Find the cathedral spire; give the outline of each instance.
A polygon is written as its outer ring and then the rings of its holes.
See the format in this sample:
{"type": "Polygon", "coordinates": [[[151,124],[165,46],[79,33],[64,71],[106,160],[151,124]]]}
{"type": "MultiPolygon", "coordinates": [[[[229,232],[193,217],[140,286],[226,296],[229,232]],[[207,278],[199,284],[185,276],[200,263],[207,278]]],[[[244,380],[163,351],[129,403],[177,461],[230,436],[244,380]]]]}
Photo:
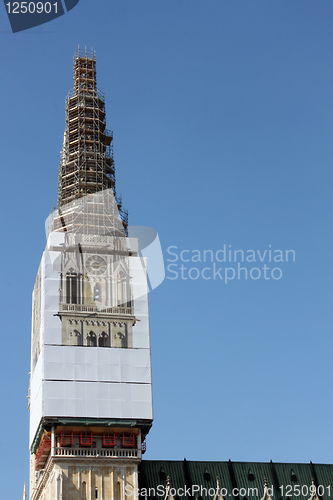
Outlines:
{"type": "Polygon", "coordinates": [[[95,52],[77,49],[74,54],[73,65],[73,89],[69,92],[66,102],[66,124],[58,178],[58,209],[62,210],[64,206],[74,202],[82,197],[106,190],[111,190],[118,208],[120,217],[126,229],[128,218],[127,212],[122,209],[121,199],[116,198],[115,179],[115,171],[113,155],[113,132],[106,129],[105,96],[97,87],[96,74],[96,65],[95,52]]]}

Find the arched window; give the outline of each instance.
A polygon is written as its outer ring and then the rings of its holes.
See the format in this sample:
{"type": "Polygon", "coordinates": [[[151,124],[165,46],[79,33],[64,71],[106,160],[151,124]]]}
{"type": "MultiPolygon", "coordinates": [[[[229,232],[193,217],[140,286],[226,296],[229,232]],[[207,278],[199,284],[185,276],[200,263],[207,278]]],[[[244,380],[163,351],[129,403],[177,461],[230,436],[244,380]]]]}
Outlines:
{"type": "Polygon", "coordinates": [[[83,345],[83,338],[82,334],[78,330],[74,330],[74,334],[76,338],[76,345],[81,346],[83,345]]]}
{"type": "Polygon", "coordinates": [[[97,301],[101,302],[101,288],[100,284],[96,283],[94,287],[94,301],[97,301]]]}
{"type": "Polygon", "coordinates": [[[130,280],[128,274],[123,271],[120,271],[117,276],[117,306],[124,307],[131,307],[131,289],[130,280]]]}
{"type": "Polygon", "coordinates": [[[127,338],[125,334],[121,332],[117,332],[119,333],[117,334],[119,339],[120,339],[120,347],[124,348],[127,347],[127,338]]]}
{"type": "Polygon", "coordinates": [[[97,345],[97,341],[95,333],[91,331],[87,336],[87,345],[90,347],[96,347],[97,345]]]}
{"type": "Polygon", "coordinates": [[[87,498],[87,496],[86,491],[87,493],[86,483],[84,480],[82,483],[82,497],[81,495],[82,500],[86,500],[87,498]]]}
{"type": "Polygon", "coordinates": [[[77,273],[74,272],[74,268],[73,270],[72,267],[66,275],[66,302],[69,304],[76,304],[80,303],[80,294],[79,279],[77,273]]]}
{"type": "Polygon", "coordinates": [[[118,480],[116,487],[116,500],[121,500],[121,485],[119,481],[118,480]]]}
{"type": "Polygon", "coordinates": [[[127,303],[126,294],[126,278],[125,274],[121,271],[118,275],[117,284],[117,306],[122,306],[126,301],[127,303]]]}
{"type": "Polygon", "coordinates": [[[99,347],[108,347],[109,345],[109,337],[107,333],[103,331],[99,338],[99,347]]]}

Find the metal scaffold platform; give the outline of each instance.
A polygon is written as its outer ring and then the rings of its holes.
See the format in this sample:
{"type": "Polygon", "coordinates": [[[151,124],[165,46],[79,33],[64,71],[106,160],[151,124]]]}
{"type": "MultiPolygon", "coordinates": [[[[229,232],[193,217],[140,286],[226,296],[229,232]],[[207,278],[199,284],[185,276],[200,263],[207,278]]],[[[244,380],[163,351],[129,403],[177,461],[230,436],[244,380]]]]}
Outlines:
{"type": "MultiPolygon", "coordinates": [[[[74,209],[75,201],[85,196],[100,192],[104,190],[112,190],[119,217],[122,221],[125,233],[127,232],[128,214],[123,208],[121,198],[116,198],[115,179],[115,169],[113,155],[113,132],[106,129],[105,98],[104,93],[97,88],[96,79],[96,66],[95,53],[77,49],[74,56],[73,65],[73,89],[69,92],[66,102],[66,124],[58,178],[58,210],[67,212],[67,221],[69,221],[67,207],[74,209]]],[[[59,221],[58,227],[54,227],[55,231],[63,229],[63,224],[59,221]]],[[[98,208],[92,212],[99,212],[98,208]]]]}

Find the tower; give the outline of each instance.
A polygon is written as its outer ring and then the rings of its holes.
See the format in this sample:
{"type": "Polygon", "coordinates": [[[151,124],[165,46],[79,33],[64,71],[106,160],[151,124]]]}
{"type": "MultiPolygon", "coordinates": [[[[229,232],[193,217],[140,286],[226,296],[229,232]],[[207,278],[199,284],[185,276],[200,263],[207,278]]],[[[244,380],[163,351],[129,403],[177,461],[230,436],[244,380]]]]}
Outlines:
{"type": "Polygon", "coordinates": [[[59,169],[58,206],[47,221],[47,243],[38,271],[33,293],[30,394],[29,398],[30,420],[30,500],[100,500],[113,499],[117,500],[136,499],[135,489],[138,483],[138,466],[145,448],[145,437],[152,425],[152,404],[150,346],[146,269],[146,261],[138,255],[138,240],[127,236],[128,216],[116,194],[112,145],[113,133],[106,130],[104,94],[96,87],[96,67],[95,54],[76,50],[74,57],[74,84],[66,103],[66,127],[59,169]]]}

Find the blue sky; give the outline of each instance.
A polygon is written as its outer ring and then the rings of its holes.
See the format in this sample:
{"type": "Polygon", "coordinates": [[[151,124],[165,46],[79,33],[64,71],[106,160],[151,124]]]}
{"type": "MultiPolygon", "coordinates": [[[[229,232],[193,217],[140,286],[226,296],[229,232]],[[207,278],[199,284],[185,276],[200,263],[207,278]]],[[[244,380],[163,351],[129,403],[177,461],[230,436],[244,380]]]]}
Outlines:
{"type": "MultiPolygon", "coordinates": [[[[72,85],[72,58],[78,45],[96,50],[98,87],[106,93],[107,128],[113,129],[117,190],[129,212],[130,225],[149,225],[158,231],[167,266],[168,247],[177,246],[177,252],[226,248],[249,250],[294,249],[296,262],[276,263],[283,273],[281,279],[237,280],[174,279],[168,270],[165,281],[150,294],[154,405],[155,422],[147,441],[147,459],[286,461],[332,463],[332,257],[332,231],[333,3],[329,0],[82,0],[72,11],[50,23],[12,35],[3,5],[0,21],[2,79],[0,83],[2,99],[0,141],[2,156],[2,244],[3,284],[1,295],[3,327],[1,367],[2,490],[13,498],[22,493],[23,482],[28,480],[28,414],[26,407],[30,353],[31,292],[45,241],[44,222],[57,199],[57,174],[65,122],[65,98],[72,85]],[[11,483],[15,473],[22,483],[11,483]]],[[[189,262],[182,265],[203,270],[204,263],[189,262]]],[[[248,263],[248,270],[264,264],[248,263]]]]}

